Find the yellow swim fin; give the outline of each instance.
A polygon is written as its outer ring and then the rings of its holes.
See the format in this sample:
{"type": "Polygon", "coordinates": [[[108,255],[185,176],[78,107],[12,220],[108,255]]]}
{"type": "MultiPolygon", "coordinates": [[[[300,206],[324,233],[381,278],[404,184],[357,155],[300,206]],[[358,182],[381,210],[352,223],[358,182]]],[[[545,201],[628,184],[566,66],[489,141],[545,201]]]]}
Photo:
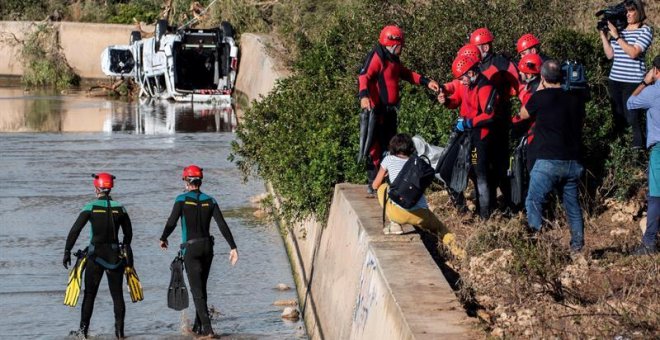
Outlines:
{"type": "Polygon", "coordinates": [[[81,289],[82,279],[82,274],[85,270],[87,257],[85,256],[79,256],[74,266],[71,270],[69,274],[69,279],[65,294],[64,300],[64,304],[71,307],[75,307],[78,301],[81,289]]]}
{"type": "Polygon", "coordinates": [[[125,275],[128,288],[131,299],[133,303],[144,300],[142,287],[137,274],[133,267],[125,266],[125,275]]]}

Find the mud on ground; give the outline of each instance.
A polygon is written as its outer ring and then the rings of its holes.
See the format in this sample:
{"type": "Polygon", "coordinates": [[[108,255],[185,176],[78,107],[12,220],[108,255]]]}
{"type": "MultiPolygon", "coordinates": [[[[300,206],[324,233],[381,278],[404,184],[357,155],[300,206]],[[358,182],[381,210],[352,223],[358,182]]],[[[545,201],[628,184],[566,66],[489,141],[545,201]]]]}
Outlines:
{"type": "MultiPolygon", "coordinates": [[[[581,255],[571,256],[569,249],[569,230],[559,204],[555,201],[548,217],[549,223],[539,235],[531,236],[527,233],[524,214],[516,214],[509,218],[498,214],[485,223],[470,212],[459,214],[450,201],[445,191],[437,191],[428,196],[435,213],[457,237],[460,246],[466,248],[467,256],[463,259],[450,258],[446,264],[457,272],[460,277],[455,284],[460,297],[481,320],[485,331],[484,338],[585,338],[660,339],[660,255],[648,256],[633,256],[628,254],[638,243],[641,237],[640,220],[645,223],[645,207],[643,194],[624,204],[611,201],[606,202],[607,209],[597,216],[585,216],[585,246],[581,255]]],[[[474,200],[468,200],[470,208],[474,208],[474,200]]]]}

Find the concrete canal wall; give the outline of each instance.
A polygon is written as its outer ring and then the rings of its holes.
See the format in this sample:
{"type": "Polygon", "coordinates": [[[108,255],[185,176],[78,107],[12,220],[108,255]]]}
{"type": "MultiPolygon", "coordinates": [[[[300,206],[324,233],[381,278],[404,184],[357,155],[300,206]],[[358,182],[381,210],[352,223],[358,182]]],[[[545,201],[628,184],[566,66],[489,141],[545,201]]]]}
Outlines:
{"type": "Polygon", "coordinates": [[[286,228],[285,243],[290,256],[298,291],[301,310],[311,339],[466,339],[474,337],[472,320],[467,316],[448,283],[424,246],[418,234],[398,235],[382,235],[381,209],[374,198],[366,198],[364,185],[338,184],[335,189],[328,221],[325,227],[313,220],[307,220],[286,228]]]}
{"type": "MultiPolygon", "coordinates": [[[[100,60],[103,49],[110,45],[124,45],[128,44],[130,32],[137,29],[131,25],[102,24],[65,22],[56,22],[52,24],[57,31],[62,50],[69,64],[80,77],[85,78],[99,79],[107,77],[101,72],[100,60]]],[[[0,75],[20,76],[23,72],[20,57],[20,45],[16,44],[15,39],[24,40],[27,34],[36,28],[37,23],[29,22],[20,22],[0,21],[0,69],[0,75]]]]}

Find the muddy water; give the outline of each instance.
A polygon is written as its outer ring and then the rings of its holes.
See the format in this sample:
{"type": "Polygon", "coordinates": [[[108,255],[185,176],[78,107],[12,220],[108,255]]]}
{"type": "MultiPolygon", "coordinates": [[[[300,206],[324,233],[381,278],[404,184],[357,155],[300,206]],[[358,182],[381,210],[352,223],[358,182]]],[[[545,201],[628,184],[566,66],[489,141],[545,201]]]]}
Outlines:
{"type": "MultiPolygon", "coordinates": [[[[118,177],[112,197],[125,205],[133,222],[135,263],[144,288],[145,301],[132,304],[125,289],[124,295],[127,302],[126,333],[134,339],[187,338],[184,330],[194,309],[177,312],[166,308],[166,291],[169,280],[169,265],[175,254],[174,246],[165,253],[158,248],[158,240],[175,198],[183,189],[179,174],[183,166],[194,162],[206,169],[203,190],[217,199],[238,244],[240,259],[236,267],[230,267],[227,258],[229,248],[215,226],[212,232],[216,237],[215,256],[208,287],[209,303],[215,310],[213,326],[217,333],[236,339],[292,339],[305,338],[302,322],[291,322],[280,319],[282,308],[273,306],[273,302],[280,299],[295,299],[295,290],[281,292],[273,289],[279,282],[294,287],[289,265],[278,232],[273,225],[254,218],[249,198],[264,191],[263,183],[255,179],[243,185],[239,171],[227,159],[235,135],[230,132],[236,125],[230,113],[222,109],[151,103],[138,104],[85,97],[77,94],[25,93],[19,88],[0,88],[0,139],[0,324],[2,338],[28,338],[63,339],[79,324],[81,300],[75,309],[61,304],[68,274],[61,264],[66,235],[83,205],[94,198],[90,173],[107,170],[118,177]]],[[[98,293],[90,333],[99,338],[112,338],[113,332],[112,303],[105,278],[98,293]]],[[[85,246],[88,241],[89,224],[79,238],[74,250],[85,246]]],[[[170,238],[170,243],[176,243],[180,236],[180,225],[170,238]]]]}

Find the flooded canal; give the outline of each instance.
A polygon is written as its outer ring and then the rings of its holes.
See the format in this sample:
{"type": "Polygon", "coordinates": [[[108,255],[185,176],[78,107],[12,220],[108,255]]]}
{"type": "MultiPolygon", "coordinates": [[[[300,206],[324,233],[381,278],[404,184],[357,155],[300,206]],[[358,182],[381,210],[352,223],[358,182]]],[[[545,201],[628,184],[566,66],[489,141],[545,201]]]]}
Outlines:
{"type": "MultiPolygon", "coordinates": [[[[236,119],[231,109],[156,102],[130,103],[102,98],[90,98],[77,93],[24,92],[21,88],[0,86],[0,279],[1,333],[4,338],[64,339],[79,325],[81,298],[76,309],[62,305],[68,273],[62,266],[61,261],[67,234],[82,207],[94,198],[91,173],[106,171],[117,176],[112,197],[125,205],[133,223],[135,266],[144,287],[144,302],[131,303],[125,285],[126,317],[126,336],[139,339],[165,338],[174,339],[187,337],[182,330],[194,316],[194,307],[179,313],[167,308],[166,295],[170,274],[169,265],[176,254],[175,246],[164,252],[157,247],[159,238],[176,196],[182,192],[181,168],[193,162],[206,170],[202,190],[217,199],[237,242],[240,258],[236,267],[230,267],[227,257],[229,249],[214,223],[211,234],[216,237],[215,254],[208,287],[209,303],[215,310],[212,323],[215,332],[231,339],[306,339],[302,321],[290,322],[279,318],[283,308],[272,305],[275,300],[296,298],[295,289],[282,292],[274,289],[279,282],[295,288],[282,241],[275,226],[254,217],[249,198],[264,191],[264,184],[256,179],[242,184],[240,172],[227,159],[235,134],[236,119]]],[[[98,294],[89,333],[98,338],[114,338],[114,322],[111,298],[104,278],[98,294]]],[[[74,249],[83,248],[88,242],[89,224],[81,234],[74,249]]],[[[180,239],[180,223],[170,239],[171,244],[180,239]]]]}

